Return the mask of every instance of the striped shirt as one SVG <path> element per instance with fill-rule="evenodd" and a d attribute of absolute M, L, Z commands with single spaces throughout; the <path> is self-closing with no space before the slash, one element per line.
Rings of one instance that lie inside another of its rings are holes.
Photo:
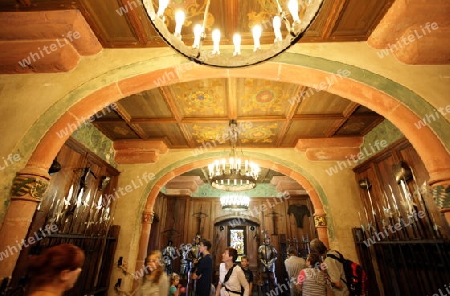
<path fill-rule="evenodd" d="M 302 285 L 302 290 L 303 296 L 327 296 L 326 287 L 327 283 L 326 281 L 326 277 L 324 273 L 318 269 L 310 267 L 307 267 L 300 272 L 298 279 L 298 283 Z"/>

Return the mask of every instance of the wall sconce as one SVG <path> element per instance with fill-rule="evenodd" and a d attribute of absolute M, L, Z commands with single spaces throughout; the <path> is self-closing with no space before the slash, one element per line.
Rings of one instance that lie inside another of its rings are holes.
<path fill-rule="evenodd" d="M 402 180 L 406 182 L 405 183 L 414 178 L 413 177 L 413 176 L 411 168 L 404 162 L 402 160 L 400 163 L 396 164 L 395 163 L 392 167 L 396 182 L 397 182 L 398 185 Z"/>
<path fill-rule="evenodd" d="M 116 289 L 121 287 L 122 279 L 120 278 L 119 277 L 114 287 Z"/>
<path fill-rule="evenodd" d="M 54 159 L 52 164 L 49 169 L 48 174 L 51 176 L 60 171 L 62 167 L 60 163 L 57 161 L 57 157 L 54 158 L 56 159 Z"/>
<path fill-rule="evenodd" d="M 111 179 L 109 176 L 101 176 L 100 178 L 99 187 L 98 185 L 98 190 L 100 191 L 104 190 L 109 183 Z"/>
<path fill-rule="evenodd" d="M 372 185 L 369 180 L 369 179 L 366 178 L 358 181 L 359 186 L 361 189 L 370 190 L 370 189 Z"/>

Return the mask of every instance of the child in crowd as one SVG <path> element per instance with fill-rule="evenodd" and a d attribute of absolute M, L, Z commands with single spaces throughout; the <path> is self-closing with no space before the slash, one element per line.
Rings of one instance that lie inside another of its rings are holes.
<path fill-rule="evenodd" d="M 180 286 L 182 285 L 179 285 L 180 280 L 180 276 L 178 274 L 174 273 L 173 273 L 171 277 L 171 285 L 169 291 L 169 296 L 179 296 L 180 292 Z"/>
<path fill-rule="evenodd" d="M 321 261 L 319 255 L 314 253 L 312 253 L 307 256 L 306 265 L 307 267 L 301 270 L 297 282 L 298 286 L 301 291 L 303 296 L 327 296 L 327 275 L 326 270 L 321 270 Z"/>

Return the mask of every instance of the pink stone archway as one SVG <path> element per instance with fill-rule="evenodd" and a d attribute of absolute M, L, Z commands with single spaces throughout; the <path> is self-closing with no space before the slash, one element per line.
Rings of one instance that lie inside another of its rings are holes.
<path fill-rule="evenodd" d="M 79 126 L 79 118 L 86 118 L 99 111 L 106 105 L 114 102 L 126 96 L 157 87 L 152 83 L 168 73 L 173 73 L 174 77 L 164 85 L 188 81 L 213 78 L 248 77 L 292 83 L 297 84 L 300 80 L 304 86 L 318 85 L 326 80 L 330 73 L 302 66 L 270 62 L 260 65 L 247 68 L 230 70 L 201 67 L 195 67 L 188 71 L 181 72 L 174 68 L 169 68 L 135 76 L 106 85 L 90 94 L 68 109 L 45 134 L 33 153 L 24 169 L 17 174 L 32 172 L 39 177 L 48 178 L 47 171 L 55 157 L 69 136 L 59 138 L 56 133 L 68 126 Z M 412 144 L 422 159 L 430 175 L 430 184 L 446 184 L 450 182 L 450 156 L 439 139 L 427 125 L 419 130 L 413 124 L 421 119 L 398 100 L 375 88 L 358 81 L 343 77 L 326 91 L 349 99 L 367 107 L 382 115 L 399 128 Z M 0 231 L 0 236 L 4 237 L 0 243 L 0 250 L 5 249 L 8 245 L 13 244 L 17 236 L 24 237 L 33 216 L 28 213 L 34 213 L 38 201 L 33 201 L 24 205 L 22 201 L 11 200 Z M 4 270 L 0 272 L 0 276 L 10 276 L 18 256 L 11 256 L 4 261 Z M 24 221 L 19 230 L 16 226 L 13 236 L 8 225 L 14 224 L 18 220 Z M 301 176 L 295 176 L 296 172 L 289 172 L 290 176 L 307 186 Z M 176 175 L 166 175 L 159 184 L 163 184 Z M 318 199 L 313 189 L 310 193 L 312 199 Z M 17 217 L 17 212 L 24 213 L 22 217 Z M 18 207 L 22 207 L 22 211 L 16 211 Z"/>
<path fill-rule="evenodd" d="M 300 81 L 307 86 L 318 85 L 329 77 L 330 73 L 302 66 L 270 62 L 261 65 L 240 69 L 223 69 L 196 67 L 188 71 L 180 72 L 175 68 L 169 68 L 131 77 L 103 87 L 85 98 L 72 107 L 50 128 L 41 141 L 27 164 L 28 167 L 49 168 L 55 156 L 69 136 L 58 138 L 55 133 L 71 124 L 79 125 L 78 118 L 86 118 L 99 111 L 106 105 L 114 102 L 126 96 L 157 87 L 152 83 L 168 73 L 172 73 L 176 77 L 168 81 L 165 85 L 195 80 L 214 78 L 232 78 L 247 77 L 285 82 L 296 84 Z M 383 116 L 393 123 L 410 141 L 421 157 L 430 175 L 430 184 L 450 180 L 450 155 L 440 140 L 433 132 L 428 125 L 418 130 L 414 125 L 420 118 L 395 98 L 379 90 L 358 81 L 343 77 L 337 82 L 326 90 L 329 92 L 342 96 L 369 108 Z"/>
<path fill-rule="evenodd" d="M 299 173 L 286 166 L 280 164 L 270 160 L 255 159 L 254 160 L 261 166 L 281 173 L 294 179 L 305 189 L 309 196 L 315 210 L 314 217 L 325 217 L 325 212 L 321 201 L 319 195 L 314 187 L 309 180 Z M 157 181 L 153 186 L 147 198 L 147 202 L 143 211 L 145 213 L 153 211 L 153 207 L 160 190 L 164 187 L 167 182 L 180 175 L 193 169 L 208 166 L 212 159 L 203 159 L 187 164 L 183 165 L 169 172 L 157 180 Z M 151 227 L 148 227 L 148 223 L 143 222 L 142 224 L 138 255 L 136 262 L 136 271 L 140 268 L 144 262 L 145 257 L 148 249 L 148 242 L 150 237 Z M 327 225 L 316 226 L 319 240 L 320 239 L 329 247 L 328 227 Z"/>

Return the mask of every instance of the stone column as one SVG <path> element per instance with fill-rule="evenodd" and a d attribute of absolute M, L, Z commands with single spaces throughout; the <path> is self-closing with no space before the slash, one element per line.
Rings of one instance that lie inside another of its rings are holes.
<path fill-rule="evenodd" d="M 39 168 L 25 168 L 17 173 L 12 186 L 10 203 L 7 209 L 3 223 L 0 230 L 0 252 L 6 253 L 1 263 L 0 274 L 0 279 L 7 277 L 12 275 L 14 269 L 21 250 L 23 246 L 23 242 L 30 226 L 34 214 L 38 205 L 42 199 L 48 186 L 50 177 L 47 170 Z"/>
<path fill-rule="evenodd" d="M 147 253 L 149 238 L 150 237 L 151 225 L 153 222 L 154 217 L 154 213 L 153 210 L 149 210 L 147 209 L 143 212 L 142 217 L 142 221 L 141 234 L 140 238 L 139 247 L 136 263 L 135 269 L 136 271 L 141 269 L 144 263 Z M 139 282 L 140 281 L 134 281 L 133 285 L 133 289 L 137 287 Z"/>
<path fill-rule="evenodd" d="M 329 249 L 329 243 L 327 229 L 327 224 L 326 215 L 323 209 L 318 209 L 314 214 L 314 222 L 318 233 L 318 237 Z"/>

